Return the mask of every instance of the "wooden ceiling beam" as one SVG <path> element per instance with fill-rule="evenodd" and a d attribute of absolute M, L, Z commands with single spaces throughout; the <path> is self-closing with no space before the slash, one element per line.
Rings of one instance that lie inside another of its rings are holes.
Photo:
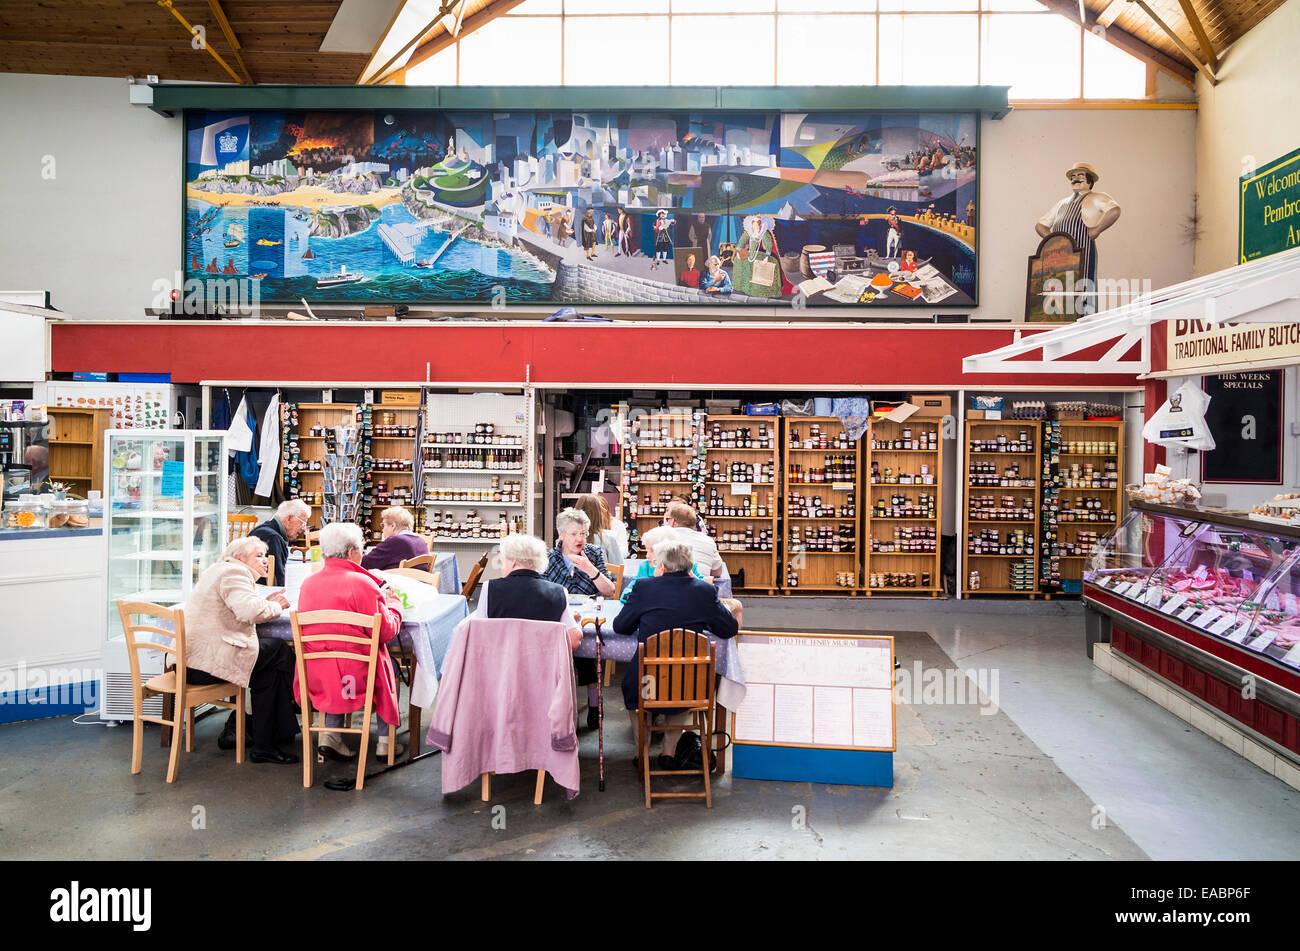
<path fill-rule="evenodd" d="M 436 14 L 422 29 L 418 31 L 364 83 L 369 84 L 379 84 L 383 82 L 389 77 L 390 71 L 395 72 L 401 69 L 409 68 L 409 62 L 404 64 L 397 70 L 393 70 L 393 65 L 406 53 L 415 46 L 443 20 L 452 13 L 458 4 L 466 2 L 466 0 L 443 0 Z"/>
<path fill-rule="evenodd" d="M 1106 7 L 1096 16 L 1096 23 L 1108 29 L 1114 21 L 1123 11 L 1130 0 L 1110 0 Z"/>
<path fill-rule="evenodd" d="M 217 22 L 231 49 L 233 55 L 240 67 L 248 84 L 257 85 L 240 54 L 240 44 L 221 6 L 220 0 L 208 0 L 209 8 Z"/>
<path fill-rule="evenodd" d="M 1213 85 L 1217 85 L 1217 79 L 1215 75 L 1187 45 L 1172 28 L 1168 26 L 1144 0 L 1132 0 L 1135 4 L 1141 8 L 1165 33 L 1169 38 L 1173 42 L 1207 79 Z"/>
<path fill-rule="evenodd" d="M 1217 57 L 1210 39 L 1199 17 L 1190 0 L 1179 0 L 1180 5 L 1198 42 L 1209 69 L 1212 73 L 1217 72 Z"/>
<path fill-rule="evenodd" d="M 407 62 L 404 69 L 408 70 L 426 61 L 467 35 L 474 32 L 493 20 L 517 6 L 525 0 L 495 0 L 462 22 L 458 37 L 454 37 L 449 33 L 442 33 L 430 39 L 418 47 Z"/>
<path fill-rule="evenodd" d="M 195 35 L 195 29 L 173 5 L 171 0 L 157 0 L 157 5 L 171 13 L 192 37 Z M 244 84 L 244 80 L 230 67 L 210 43 L 204 41 L 203 46 L 224 70 L 239 84 Z"/>
<path fill-rule="evenodd" d="M 1103 40 L 1146 62 L 1151 63 L 1189 87 L 1193 87 L 1195 70 L 1187 64 L 1170 56 L 1116 25 L 1104 29 Z M 1080 23 L 1077 3 L 1072 0 L 1038 0 L 1048 9 L 1065 17 L 1076 23 Z M 1084 28 L 1090 30 L 1097 24 L 1095 16 L 1088 14 L 1083 23 Z"/>

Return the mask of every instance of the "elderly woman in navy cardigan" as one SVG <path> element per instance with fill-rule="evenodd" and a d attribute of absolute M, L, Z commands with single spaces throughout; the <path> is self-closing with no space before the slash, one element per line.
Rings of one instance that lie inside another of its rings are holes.
<path fill-rule="evenodd" d="M 401 561 L 428 554 L 428 546 L 424 538 L 413 531 L 414 521 L 410 512 L 403 507 L 395 506 L 385 509 L 381 514 L 382 541 L 363 557 L 361 564 L 366 570 L 385 570 L 399 567 Z M 429 571 L 428 565 L 420 566 Z"/>
<path fill-rule="evenodd" d="M 694 552 L 688 543 L 674 539 L 654 546 L 655 576 L 638 581 L 613 623 L 614 631 L 622 635 L 634 634 L 639 642 L 666 630 L 682 628 L 726 639 L 734 637 L 739 630 L 737 618 L 719 599 L 715 585 L 692 576 Z M 622 686 L 626 708 L 632 713 L 635 732 L 635 712 L 638 706 L 639 670 L 635 656 L 629 664 Z M 666 732 L 664 736 L 664 746 L 660 766 L 669 769 L 681 767 L 672 762 L 680 736 L 680 732 Z M 673 715 L 668 722 L 685 722 L 686 716 Z"/>

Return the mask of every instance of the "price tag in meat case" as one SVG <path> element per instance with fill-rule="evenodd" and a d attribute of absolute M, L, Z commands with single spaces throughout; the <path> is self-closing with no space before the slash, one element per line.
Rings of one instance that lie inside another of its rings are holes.
<path fill-rule="evenodd" d="M 1235 620 L 1235 615 L 1225 615 L 1206 629 L 1211 634 L 1221 635 L 1232 626 Z"/>
<path fill-rule="evenodd" d="M 1161 612 L 1172 615 L 1188 600 L 1186 594 L 1178 594 L 1166 601 L 1160 608 Z"/>
<path fill-rule="evenodd" d="M 1262 652 L 1273 643 L 1278 633 L 1276 630 L 1271 630 L 1262 634 L 1258 637 L 1248 646 L 1252 650 Z"/>
<path fill-rule="evenodd" d="M 1193 605 L 1186 608 L 1178 614 L 1178 619 L 1189 622 L 1196 613 L 1202 609 L 1197 605 Z"/>
<path fill-rule="evenodd" d="M 1239 644 L 1243 643 L 1250 629 L 1252 621 L 1244 621 L 1226 638 L 1230 641 Z"/>

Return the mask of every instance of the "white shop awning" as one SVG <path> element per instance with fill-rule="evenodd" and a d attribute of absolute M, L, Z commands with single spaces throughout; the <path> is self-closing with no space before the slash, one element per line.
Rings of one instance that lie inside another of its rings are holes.
<path fill-rule="evenodd" d="M 1072 324 L 1026 336 L 1003 348 L 963 358 L 963 373 L 1150 374 L 1150 327 L 1155 323 L 1172 320 L 1197 320 L 1211 326 L 1224 323 L 1288 323 L 1300 321 L 1300 247 L 1249 263 L 1240 265 L 1141 295 L 1125 305 L 1077 320 Z M 1079 354 L 1110 342 L 1105 354 L 1080 359 Z"/>

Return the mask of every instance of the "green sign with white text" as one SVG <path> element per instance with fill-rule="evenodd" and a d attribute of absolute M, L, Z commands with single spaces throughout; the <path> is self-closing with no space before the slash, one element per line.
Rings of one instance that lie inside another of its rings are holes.
<path fill-rule="evenodd" d="M 1254 175 L 1241 177 L 1239 263 L 1245 263 L 1300 245 L 1300 150 L 1296 150 L 1259 169 Z"/>

